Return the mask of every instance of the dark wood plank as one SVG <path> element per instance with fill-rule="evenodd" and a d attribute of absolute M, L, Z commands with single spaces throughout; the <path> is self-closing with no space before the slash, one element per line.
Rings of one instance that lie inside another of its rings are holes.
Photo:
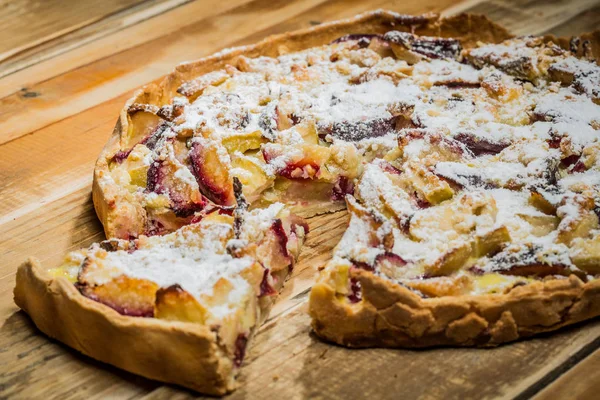
<path fill-rule="evenodd" d="M 580 361 L 569 370 L 537 394 L 533 400 L 544 400 L 565 399 L 569 398 L 582 400 L 587 399 L 597 399 L 599 395 L 598 391 L 600 383 L 600 349 L 596 351 Z"/>
<path fill-rule="evenodd" d="M 569 21 L 574 21 L 570 28 L 573 30 L 569 33 L 566 28 L 561 30 L 560 34 L 566 35 L 580 33 L 590 30 L 579 26 L 579 22 L 588 11 L 599 5 L 598 0 L 565 1 L 560 0 L 547 2 L 516 0 L 488 0 L 479 2 L 465 2 L 463 6 L 459 5 L 451 11 L 469 12 L 485 14 L 494 21 L 500 22 L 513 33 L 520 35 L 538 35 L 546 33 L 560 33 L 554 30 Z M 588 15 L 593 19 L 595 15 Z"/>

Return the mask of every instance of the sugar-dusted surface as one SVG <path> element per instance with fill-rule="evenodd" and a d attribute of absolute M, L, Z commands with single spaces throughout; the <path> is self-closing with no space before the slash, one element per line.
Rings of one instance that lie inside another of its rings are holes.
<path fill-rule="evenodd" d="M 18 74 L 19 80 L 6 81 L 6 87 L 21 88 L 26 83 L 29 90 L 42 94 L 36 98 L 15 94 L 2 100 L 3 109 L 11 115 L 6 133 L 26 134 L 38 128 L 44 128 L 0 148 L 2 164 L 2 266 L 0 270 L 0 312 L 3 318 L 0 343 L 3 350 L 2 393 L 20 398 L 44 395 L 50 398 L 165 398 L 189 398 L 193 394 L 133 376 L 91 361 L 39 335 L 22 313 L 17 313 L 11 295 L 16 267 L 27 255 L 36 255 L 48 264 L 57 264 L 67 249 L 79 248 L 102 238 L 89 196 L 90 173 L 95 157 L 103 145 L 128 94 L 104 103 L 115 96 L 170 71 L 179 60 L 193 59 L 232 44 L 251 43 L 271 33 L 308 26 L 310 21 L 331 20 L 379 7 L 410 13 L 438 10 L 451 3 L 415 2 L 301 2 L 285 5 L 259 1 L 242 8 L 241 2 L 216 3 L 212 8 L 200 2 L 171 11 L 180 17 L 153 18 L 126 31 L 84 46 Z M 303 309 L 280 318 L 282 312 L 305 299 L 301 294 L 313 283 L 314 266 L 323 262 L 345 226 L 345 219 L 336 215 L 311 220 L 312 235 L 301 262 L 296 266 L 294 283 L 287 286 L 269 324 L 263 329 L 243 371 L 244 387 L 234 396 L 262 398 L 285 395 L 291 398 L 318 396 L 346 398 L 360 392 L 382 397 L 404 393 L 407 397 L 442 398 L 529 396 L 542 388 L 589 352 L 599 332 L 594 323 L 490 351 L 451 349 L 424 352 L 379 350 L 349 351 L 324 344 L 308 335 L 308 320 Z M 518 33 L 540 33 L 552 30 L 567 36 L 598 25 L 597 7 L 590 1 L 519 4 L 515 1 L 491 2 L 474 1 L 457 4 L 451 10 L 485 12 L 498 22 L 519 29 Z M 581 372 L 556 382 L 568 394 L 580 380 Z M 373 369 L 380 370 L 381 386 L 369 384 Z M 181 34 L 166 35 L 181 28 L 182 19 L 187 23 Z M 494 368 L 480 368 L 482 358 Z"/>

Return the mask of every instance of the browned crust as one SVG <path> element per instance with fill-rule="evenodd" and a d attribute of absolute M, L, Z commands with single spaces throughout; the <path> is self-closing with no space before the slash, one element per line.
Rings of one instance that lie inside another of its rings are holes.
<path fill-rule="evenodd" d="M 600 29 L 592 32 L 582 34 L 577 36 L 569 37 L 557 37 L 553 35 L 545 35 L 544 38 L 547 41 L 551 41 L 557 44 L 561 47 L 574 53 L 577 57 L 581 58 L 594 59 L 600 65 Z"/>
<path fill-rule="evenodd" d="M 217 342 L 216 334 L 207 327 L 199 324 L 168 321 L 151 318 L 129 317 L 121 315 L 112 309 L 81 295 L 70 281 L 65 278 L 51 278 L 36 259 L 31 258 L 19 267 L 14 292 L 15 303 L 29 315 L 40 330 L 50 336 L 91 357 L 148 378 L 182 385 L 204 393 L 222 395 L 234 389 L 233 366 L 232 361 L 226 357 Z"/>
<path fill-rule="evenodd" d="M 468 346 L 489 347 L 557 329 L 600 315 L 600 280 L 584 283 L 573 274 L 567 279 L 556 279 L 515 287 L 505 294 L 451 296 L 424 299 L 409 289 L 362 270 L 352 270 L 350 275 L 359 281 L 362 289 L 362 301 L 352 305 L 344 298 L 336 298 L 335 289 L 323 280 L 314 285 L 310 295 L 310 311 L 313 329 L 319 336 L 333 342 L 352 347 L 400 347 L 417 348 L 435 346 Z"/>

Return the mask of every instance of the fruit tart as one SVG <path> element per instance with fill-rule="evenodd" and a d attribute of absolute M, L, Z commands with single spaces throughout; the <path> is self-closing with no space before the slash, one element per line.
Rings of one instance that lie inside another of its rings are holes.
<path fill-rule="evenodd" d="M 265 320 L 274 299 L 291 269 L 303 240 L 305 226 L 280 203 L 275 203 L 266 208 L 249 211 L 239 206 L 233 211 L 216 208 L 206 210 L 201 219 L 169 234 L 150 236 L 142 235 L 133 240 L 109 239 L 85 249 L 68 254 L 61 265 L 43 272 L 53 278 L 47 288 L 41 288 L 39 264 L 36 260 L 29 261 L 33 268 L 19 270 L 19 282 L 15 294 L 17 301 L 32 317 L 42 330 L 51 332 L 67 344 L 93 357 L 147 377 L 180 384 L 205 393 L 222 394 L 234 387 L 234 378 L 243 360 L 248 342 L 261 322 Z M 30 291 L 43 291 L 44 295 L 32 296 Z"/>
<path fill-rule="evenodd" d="M 577 47 L 567 51 L 550 41 L 535 37 L 512 38 L 497 44 L 484 43 L 445 51 L 443 47 L 421 49 L 417 44 L 424 39 L 402 32 L 389 32 L 384 35 L 399 58 L 411 65 L 411 72 L 401 80 L 414 88 L 414 98 L 404 105 L 411 110 L 410 125 L 397 131 L 397 148 L 366 165 L 353 195 L 346 198 L 351 220 L 331 260 L 323 269 L 310 297 L 310 309 L 316 334 L 337 343 L 352 346 L 426 347 L 436 345 L 491 346 L 559 328 L 600 314 L 600 164 L 597 157 L 600 143 L 600 67 L 592 60 L 576 57 Z"/>
<path fill-rule="evenodd" d="M 180 65 L 159 83 L 147 86 L 128 101 L 94 171 L 93 200 L 108 240 L 68 256 L 62 266 L 47 268 L 32 258 L 19 269 L 14 298 L 42 331 L 95 358 L 157 380 L 176 383 L 205 393 L 220 394 L 233 390 L 245 348 L 290 271 L 308 229 L 301 217 L 348 208 L 350 224 L 311 292 L 309 306 L 315 332 L 324 339 L 348 346 L 393 346 L 422 347 L 436 345 L 490 346 L 567 325 L 600 314 L 600 262 L 598 133 L 600 128 L 599 67 L 588 59 L 598 48 L 587 36 L 573 41 L 513 37 L 505 30 L 479 15 L 460 15 L 442 19 L 436 15 L 408 16 L 386 11 L 375 11 L 352 18 L 266 39 L 256 45 L 226 50 L 201 60 Z"/>

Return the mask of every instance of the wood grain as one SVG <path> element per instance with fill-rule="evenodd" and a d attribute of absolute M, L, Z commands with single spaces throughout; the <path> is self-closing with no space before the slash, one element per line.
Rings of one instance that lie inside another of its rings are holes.
<path fill-rule="evenodd" d="M 23 20 L 34 19 L 34 23 L 41 20 L 44 24 L 39 27 L 42 32 L 26 30 L 20 30 L 21 34 L 12 37 L 16 45 L 0 54 L 0 77 L 7 76 L 71 50 L 82 46 L 112 33 L 134 25 L 191 1 L 192 0 L 113 0 L 105 2 L 93 2 L 90 7 L 85 7 L 87 2 L 72 2 L 76 7 L 61 7 L 57 1 L 37 2 L 26 1 L 23 7 L 23 16 L 8 16 L 16 24 L 23 24 Z M 39 16 L 44 14 L 42 7 L 50 10 L 50 15 L 40 20 Z M 13 27 L 9 24 L 4 26 L 4 30 L 9 30 Z M 64 18 L 64 14 L 71 15 L 73 20 Z M 52 31 L 44 32 L 48 29 Z"/>
<path fill-rule="evenodd" d="M 541 391 L 533 398 L 536 400 L 549 400 L 565 398 L 574 398 L 582 400 L 587 399 L 598 399 L 598 383 L 600 380 L 600 349 L 596 351 L 576 364 L 575 366 Z"/>
<path fill-rule="evenodd" d="M 519 33 L 547 33 L 571 35 L 600 26 L 600 2 L 588 0 L 539 2 L 510 0 L 467 0 L 457 4 L 451 0 L 374 0 L 364 1 L 286 0 L 174 1 L 111 0 L 103 3 L 84 0 L 60 17 L 64 2 L 10 1 L 11 15 L 6 12 L 8 2 L 0 2 L 0 34 L 15 36 L 0 44 L 0 53 L 19 66 L 11 72 L 0 68 L 0 217 L 0 398 L 149 398 L 193 398 L 191 392 L 153 382 L 96 362 L 38 334 L 28 318 L 11 302 L 16 268 L 28 255 L 38 256 L 47 266 L 57 264 L 65 252 L 100 240 L 103 236 L 90 200 L 91 171 L 96 157 L 112 129 L 120 108 L 134 89 L 169 72 L 180 61 L 201 57 L 224 47 L 255 42 L 268 35 L 346 17 L 374 8 L 386 8 L 405 13 L 442 12 L 482 12 Z M 598 353 L 586 358 L 598 345 L 600 322 L 584 324 L 550 335 L 490 350 L 442 349 L 423 351 L 383 350 L 350 350 L 326 344 L 311 336 L 305 300 L 319 265 L 326 261 L 345 226 L 347 216 L 342 212 L 310 219 L 312 233 L 296 267 L 268 321 L 257 336 L 242 370 L 241 387 L 231 398 L 357 398 L 497 398 L 539 395 L 541 399 L 592 394 L 598 387 L 589 371 L 598 368 Z M 18 14 L 13 7 L 35 7 L 47 11 L 33 15 Z"/>

